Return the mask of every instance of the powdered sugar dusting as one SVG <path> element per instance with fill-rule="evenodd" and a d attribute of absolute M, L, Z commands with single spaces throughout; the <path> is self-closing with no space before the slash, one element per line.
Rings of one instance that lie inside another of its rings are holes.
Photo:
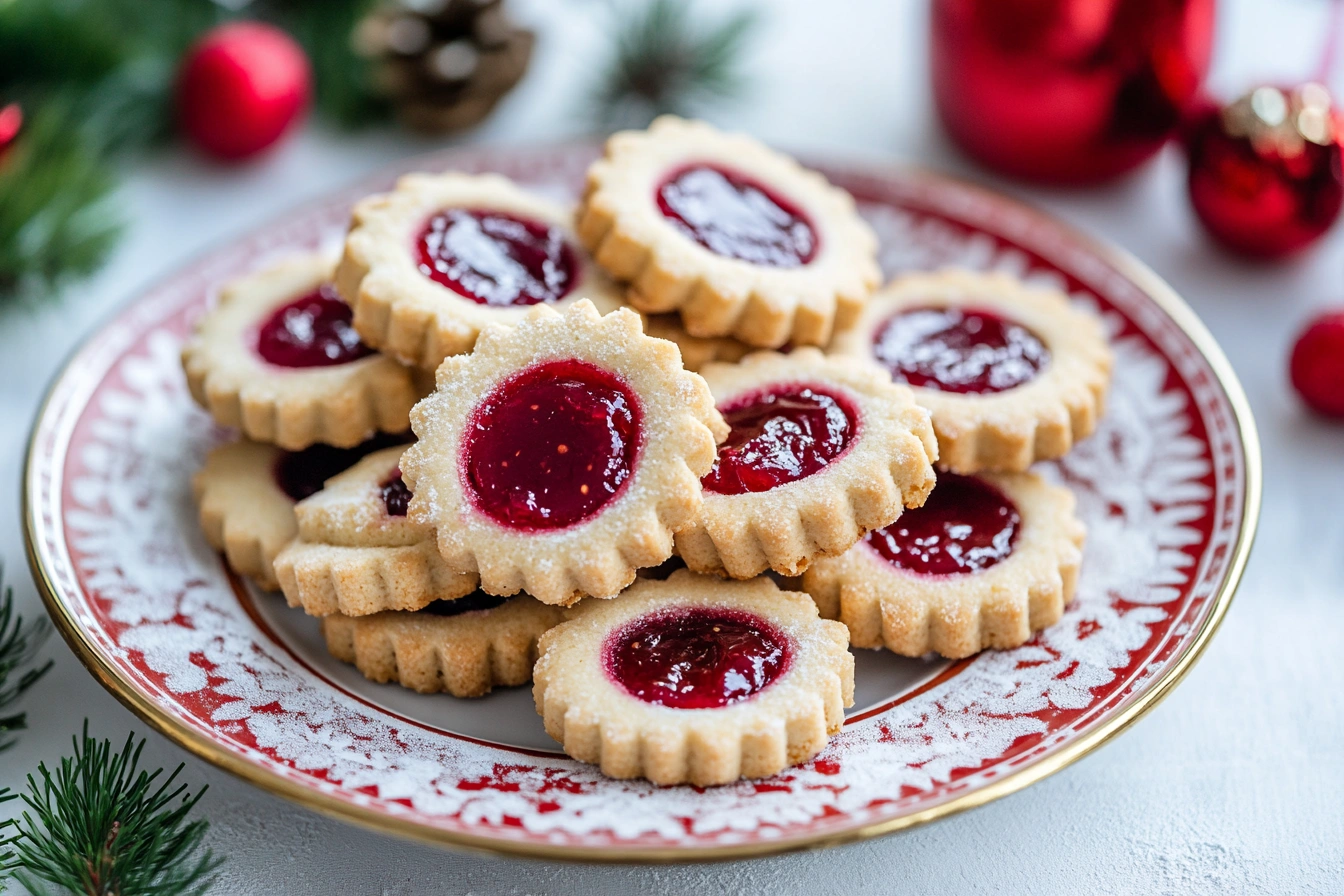
<path fill-rule="evenodd" d="M 320 243 L 343 220 L 343 202 L 311 211 L 199 266 L 196 276 L 150 296 L 100 334 L 61 386 L 37 437 L 40 450 L 30 486 L 42 536 L 38 548 L 60 594 L 96 647 L 129 681 L 173 718 L 247 761 L 335 799 L 445 830 L 574 847 L 724 845 L 768 838 L 783 841 L 919 811 L 980 787 L 1059 749 L 1135 698 L 1206 620 L 1239 518 L 1239 463 L 1224 397 L 1194 349 L 1136 288 L 1069 244 L 1066 236 L 1030 228 L 987 198 L 895 177 L 856 185 L 864 213 L 880 235 L 887 272 L 952 264 L 1008 271 L 1061 288 L 1104 313 L 1116 358 L 1116 383 L 1100 431 L 1047 473 L 1075 490 L 1089 535 L 1078 596 L 1059 623 L 1021 649 L 983 654 L 924 692 L 851 722 L 818 758 L 762 784 L 748 782 L 704 791 L 607 780 L 585 764 L 480 743 L 400 720 L 331 685 L 263 632 L 239 603 L 219 563 L 195 528 L 189 480 L 218 434 L 189 402 L 176 356 L 187 323 L 220 275 L 247 266 L 258 245 Z M 545 166 L 552 185 L 574 183 L 589 154 L 577 151 L 568 163 Z M 1074 265 L 1068 276 L 1045 265 L 1043 256 Z"/>

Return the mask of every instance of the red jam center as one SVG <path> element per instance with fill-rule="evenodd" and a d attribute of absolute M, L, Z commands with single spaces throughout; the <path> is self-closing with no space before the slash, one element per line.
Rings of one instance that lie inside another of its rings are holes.
<path fill-rule="evenodd" d="M 737 494 L 761 492 L 813 475 L 845 452 L 856 429 L 854 412 L 843 400 L 816 387 L 796 385 L 774 387 L 731 403 L 721 411 L 731 430 L 727 440 L 720 445 L 715 465 L 701 482 L 706 489 L 721 494 Z"/>
<path fill-rule="evenodd" d="M 817 247 L 816 233 L 805 214 L 792 204 L 745 177 L 705 165 L 695 165 L 676 172 L 658 187 L 656 197 L 659 210 L 687 236 L 716 254 L 763 266 L 789 268 L 805 265 L 814 257 Z"/>
<path fill-rule="evenodd" d="M 523 371 L 499 385 L 476 409 L 463 448 L 463 471 L 478 508 L 499 523 L 517 529 L 560 529 L 590 517 L 620 492 L 632 474 L 640 442 L 640 408 L 634 396 L 616 375 L 583 361 L 569 359 L 541 364 Z"/>
<path fill-rule="evenodd" d="M 479 590 L 461 598 L 435 601 L 424 607 L 422 611 L 429 614 L 444 617 L 456 616 L 471 612 L 493 609 L 507 602 L 511 597 L 492 595 Z"/>
<path fill-rule="evenodd" d="M 260 327 L 257 334 L 256 352 L 268 363 L 282 367 L 301 368 L 337 365 L 357 360 L 370 354 L 372 350 L 363 344 L 351 324 L 352 310 L 336 293 L 332 286 L 324 284 L 320 288 L 277 309 Z"/>
<path fill-rule="evenodd" d="M 604 648 L 604 666 L 609 677 L 632 695 L 645 702 L 677 709 L 711 709 L 742 701 L 764 689 L 786 671 L 790 661 L 789 639 L 764 620 L 746 613 L 722 609 L 688 608 L 653 614 L 637 619 L 609 637 Z"/>
<path fill-rule="evenodd" d="M 398 466 L 380 486 L 381 495 L 387 515 L 397 517 L 406 517 L 412 496 L 413 495 L 404 481 Z"/>
<path fill-rule="evenodd" d="M 1038 338 L 1025 327 L 1002 318 L 991 312 L 954 308 L 927 308 L 902 312 L 889 319 L 875 334 L 873 350 L 876 359 L 888 369 L 896 381 L 953 393 L 995 393 L 1014 388 L 1033 379 L 1049 361 L 1049 352 Z"/>
<path fill-rule="evenodd" d="M 577 278 L 578 260 L 559 227 L 487 210 L 448 209 L 431 217 L 417 243 L 417 260 L 421 272 L 438 283 L 479 304 L 493 306 L 523 306 L 560 301 L 573 287 Z"/>
<path fill-rule="evenodd" d="M 296 452 L 282 452 L 275 464 L 273 474 L 276 483 L 283 492 L 295 501 L 300 501 L 321 490 L 326 480 L 347 469 L 368 454 L 381 449 L 405 443 L 409 440 L 408 434 L 380 434 L 353 448 L 337 448 L 321 443 Z"/>
<path fill-rule="evenodd" d="M 911 572 L 930 575 L 948 575 L 978 572 L 992 567 L 1010 555 L 1020 529 L 1021 519 L 1017 508 L 1002 492 L 982 479 L 940 472 L 935 487 L 923 507 L 905 511 L 897 521 L 886 528 L 870 532 L 866 537 L 868 544 L 892 564 Z"/>

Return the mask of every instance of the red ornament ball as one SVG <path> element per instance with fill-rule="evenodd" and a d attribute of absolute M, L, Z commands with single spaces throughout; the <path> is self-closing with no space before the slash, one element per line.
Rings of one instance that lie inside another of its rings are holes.
<path fill-rule="evenodd" d="M 17 139 L 19 134 L 22 129 L 24 120 L 22 108 L 18 103 L 10 103 L 0 108 L 0 158 L 2 158 Z"/>
<path fill-rule="evenodd" d="M 1186 145 L 1189 159 L 1188 190 L 1193 207 L 1210 234 L 1233 251 L 1252 258 L 1271 259 L 1285 256 L 1311 245 L 1334 224 L 1344 204 L 1344 172 L 1341 167 L 1341 120 L 1324 87 L 1314 83 L 1289 90 L 1261 86 L 1226 108 L 1210 107 L 1195 117 L 1187 130 Z"/>
<path fill-rule="evenodd" d="M 206 33 L 187 53 L 177 79 L 177 109 L 181 129 L 200 150 L 221 160 L 242 160 L 274 145 L 299 119 L 309 100 L 311 75 L 308 59 L 295 41 L 282 30 L 257 22 L 243 21 L 222 25 Z"/>
<path fill-rule="evenodd" d="M 1292 384 L 1309 407 L 1323 415 L 1344 419 L 1344 309 L 1324 313 L 1312 320 L 1296 341 L 1290 358 L 1290 375 Z"/>
<path fill-rule="evenodd" d="M 1046 183 L 1093 184 L 1130 170 L 1157 152 L 1176 130 L 1189 103 L 1195 98 L 1209 65 L 1214 33 L 1215 0 L 930 0 L 930 78 L 936 107 L 949 135 L 969 154 L 999 172 Z"/>

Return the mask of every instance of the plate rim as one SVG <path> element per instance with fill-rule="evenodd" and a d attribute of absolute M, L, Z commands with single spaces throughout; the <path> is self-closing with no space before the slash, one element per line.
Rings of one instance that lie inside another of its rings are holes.
<path fill-rule="evenodd" d="M 107 323 L 134 306 L 135 300 L 120 303 L 72 348 L 50 380 L 30 426 L 24 458 L 20 502 L 26 558 L 44 607 L 67 645 L 95 679 L 144 723 L 188 752 L 258 788 L 320 814 L 376 832 L 487 855 L 578 863 L 622 864 L 730 861 L 825 848 L 868 840 L 952 816 L 1015 793 L 1063 769 L 1107 744 L 1161 703 L 1195 666 L 1220 626 L 1239 587 L 1257 535 L 1263 487 L 1263 469 L 1259 437 L 1250 403 L 1231 363 L 1198 315 L 1164 279 L 1126 250 L 1047 213 L 1028 202 L 969 181 L 917 165 L 827 156 L 819 160 L 861 176 L 888 178 L 896 171 L 916 180 L 936 183 L 994 202 L 1068 237 L 1133 283 L 1163 311 L 1205 360 L 1226 396 L 1244 458 L 1244 502 L 1235 544 L 1209 613 L 1171 666 L 1152 680 L 1130 704 L 1052 754 L 1013 771 L 980 788 L 915 813 L 823 833 L 728 845 L 588 847 L 521 841 L 431 827 L 316 791 L 233 754 L 194 730 L 126 682 L 89 639 L 61 599 L 38 550 L 37 516 L 32 503 L 37 433 L 56 392 L 85 347 Z M 330 201 L 332 195 L 387 174 L 413 170 L 415 165 L 455 154 L 572 149 L 589 141 L 575 140 L 540 145 L 471 147 L 408 157 L 272 216 L 214 244 L 133 293 L 142 296 L 173 280 L 180 271 L 236 242 L 245 235 Z"/>

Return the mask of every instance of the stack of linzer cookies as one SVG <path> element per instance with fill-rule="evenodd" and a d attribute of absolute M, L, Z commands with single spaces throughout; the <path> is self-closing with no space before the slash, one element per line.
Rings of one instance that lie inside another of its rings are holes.
<path fill-rule="evenodd" d="M 839 729 L 854 690 L 852 646 L 950 658 L 1019 645 L 1058 619 L 1077 582 L 1083 536 L 1070 492 L 1026 471 L 1035 461 L 1060 457 L 1096 426 L 1112 364 L 1100 322 L 1059 295 L 998 275 L 946 272 L 905 276 L 880 289 L 876 239 L 846 192 L 751 138 L 665 117 L 645 131 L 613 135 L 576 209 L 560 207 L 496 175 L 414 174 L 356 205 L 340 259 L 300 256 L 227 284 L 182 354 L 191 393 L 216 421 L 243 434 L 210 453 L 196 481 L 203 530 L 234 570 L 318 618 L 330 652 L 374 680 L 465 698 L 530 681 L 546 729 L 568 753 L 615 777 L 704 785 L 769 775 L 814 756 Z"/>

